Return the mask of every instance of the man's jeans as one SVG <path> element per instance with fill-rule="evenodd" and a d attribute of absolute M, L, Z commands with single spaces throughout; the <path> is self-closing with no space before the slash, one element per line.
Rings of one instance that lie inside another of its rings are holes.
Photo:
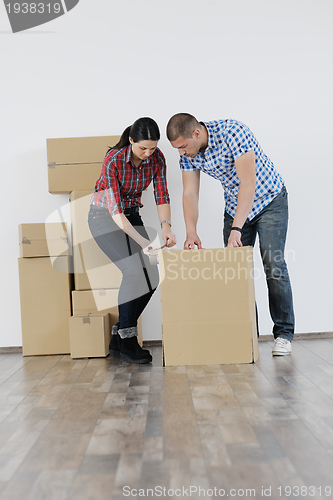
<path fill-rule="evenodd" d="M 273 330 L 274 338 L 281 337 L 291 341 L 294 334 L 294 317 L 292 293 L 290 281 L 286 263 L 284 257 L 285 244 L 288 222 L 288 197 L 286 188 L 284 186 L 278 196 L 253 219 L 245 222 L 241 239 L 243 246 L 254 246 L 257 233 L 259 237 L 259 245 L 265 273 L 268 289 L 269 307 L 272 320 L 274 324 Z M 226 247 L 233 223 L 233 219 L 229 214 L 225 212 L 224 217 L 224 228 L 223 232 L 225 245 Z"/>
<path fill-rule="evenodd" d="M 119 321 L 118 325 L 121 329 L 133 327 L 137 326 L 137 321 L 145 308 L 158 285 L 159 281 L 159 275 L 157 266 L 151 265 L 149 261 L 149 257 L 142 252 L 142 248 L 138 244 L 116 225 L 107 209 L 93 206 L 91 206 L 88 218 L 88 223 L 92 234 L 96 242 L 101 249 L 120 270 L 124 276 L 119 290 L 118 299 Z M 145 229 L 141 218 L 139 214 L 127 215 L 128 220 L 143 237 L 149 240 L 149 237 Z"/>

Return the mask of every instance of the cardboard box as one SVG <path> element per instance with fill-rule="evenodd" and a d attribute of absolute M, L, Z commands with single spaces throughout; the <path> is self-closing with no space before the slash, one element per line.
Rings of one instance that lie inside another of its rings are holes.
<path fill-rule="evenodd" d="M 31 223 L 29 224 L 23 224 L 19 225 L 19 241 L 20 257 L 32 257 L 53 256 L 68 255 L 69 253 L 67 229 L 65 223 Z"/>
<path fill-rule="evenodd" d="M 71 314 L 69 264 L 68 257 L 61 256 L 55 259 L 50 257 L 24 258 L 18 258 L 19 272 L 22 332 L 23 356 L 59 354 L 70 354 L 69 331 L 68 321 Z"/>
<path fill-rule="evenodd" d="M 110 317 L 111 327 L 118 322 L 118 289 L 102 289 L 96 290 L 72 291 L 72 300 L 73 316 L 84 316 L 92 314 L 102 314 L 109 313 Z M 141 346 L 143 342 L 142 335 L 142 322 L 140 317 L 138 321 L 138 341 Z"/>
<path fill-rule="evenodd" d="M 92 236 L 88 224 L 88 216 L 92 191 L 76 191 L 71 193 L 70 197 L 71 205 L 71 215 L 73 242 L 74 279 L 76 290 L 102 289 L 119 288 L 122 280 L 122 273 L 110 260 L 98 246 Z"/>
<path fill-rule="evenodd" d="M 101 172 L 104 157 L 109 147 L 115 145 L 119 140 L 120 136 L 110 136 L 71 138 L 61 138 L 47 139 L 48 180 L 50 193 L 69 193 L 76 190 L 93 190 Z"/>
<path fill-rule="evenodd" d="M 117 318 L 118 318 L 118 289 L 102 289 L 98 290 L 88 290 L 80 291 L 72 290 L 72 302 L 73 316 L 78 316 L 98 313 L 100 314 L 109 313 Z"/>
<path fill-rule="evenodd" d="M 79 358 L 106 357 L 109 353 L 109 346 L 111 335 L 111 328 L 110 317 L 108 313 L 104 314 L 89 315 L 72 317 L 69 319 L 70 341 L 70 350 L 72 358 Z"/>
<path fill-rule="evenodd" d="M 190 250 L 170 250 L 162 252 L 160 268 L 161 278 L 162 324 L 164 359 L 165 366 L 249 363 L 257 361 L 259 355 L 256 324 L 253 272 L 253 248 L 249 247 L 235 248 Z"/>

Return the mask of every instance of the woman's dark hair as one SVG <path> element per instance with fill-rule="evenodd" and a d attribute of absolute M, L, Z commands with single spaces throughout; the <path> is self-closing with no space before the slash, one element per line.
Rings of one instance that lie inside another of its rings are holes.
<path fill-rule="evenodd" d="M 108 151 L 115 149 L 120 149 L 126 147 L 130 144 L 129 137 L 131 137 L 135 143 L 144 140 L 158 141 L 160 138 L 160 133 L 159 128 L 156 122 L 152 118 L 144 117 L 137 120 L 130 126 L 126 128 L 122 134 L 120 139 L 118 143 L 114 146 L 110 147 Z"/>

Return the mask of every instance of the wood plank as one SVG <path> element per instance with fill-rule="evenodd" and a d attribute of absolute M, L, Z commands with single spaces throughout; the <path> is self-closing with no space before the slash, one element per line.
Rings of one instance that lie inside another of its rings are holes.
<path fill-rule="evenodd" d="M 162 348 L 155 345 L 151 348 L 154 358 L 152 363 L 144 365 L 127 364 L 110 358 L 74 360 L 69 356 L 47 356 L 24 358 L 18 354 L 0 355 L 0 500 L 56 500 L 124 499 L 123 487 L 151 489 L 158 485 L 167 488 L 190 487 L 213 488 L 255 490 L 257 497 L 262 497 L 262 488 L 272 488 L 271 498 L 287 498 L 276 494 L 279 486 L 328 486 L 332 484 L 333 454 L 333 438 L 332 339 L 294 340 L 292 354 L 284 357 L 271 357 L 272 342 L 260 342 L 260 357 L 257 363 L 245 365 L 228 365 L 161 367 Z M 204 497 L 196 491 L 191 496 L 196 499 Z"/>

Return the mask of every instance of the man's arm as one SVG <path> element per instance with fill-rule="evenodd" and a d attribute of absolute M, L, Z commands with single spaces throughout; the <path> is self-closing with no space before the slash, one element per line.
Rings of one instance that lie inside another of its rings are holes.
<path fill-rule="evenodd" d="M 248 152 L 236 159 L 235 164 L 237 174 L 240 181 L 240 186 L 238 195 L 237 208 L 233 223 L 234 227 L 242 228 L 252 208 L 255 194 L 256 180 L 255 155 L 254 151 L 248 151 Z M 233 247 L 242 246 L 241 239 L 241 234 L 239 231 L 233 230 L 230 234 L 227 247 Z"/>
<path fill-rule="evenodd" d="M 200 170 L 195 170 L 197 171 L 182 172 L 183 188 L 183 210 L 186 229 L 186 239 L 184 245 L 184 249 L 194 249 L 196 244 L 197 248 L 202 248 L 200 238 L 198 237 L 196 228 L 198 219 L 198 206 L 199 198 L 200 176 Z"/>

